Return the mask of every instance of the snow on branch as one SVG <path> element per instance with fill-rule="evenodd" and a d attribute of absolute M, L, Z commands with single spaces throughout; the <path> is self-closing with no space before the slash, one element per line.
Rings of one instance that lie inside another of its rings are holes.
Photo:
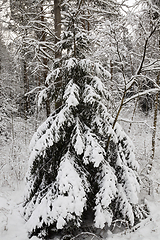
<path fill-rule="evenodd" d="M 73 68 L 78 64 L 78 60 L 75 58 L 70 58 L 70 59 L 66 61 L 66 66 L 65 66 L 68 71 L 69 71 Z"/>
<path fill-rule="evenodd" d="M 153 130 L 153 127 L 146 122 L 148 121 L 137 121 L 124 118 L 119 118 L 118 122 L 119 121 L 122 121 L 130 123 L 140 124 L 144 124 L 145 125 L 149 128 Z"/>
<path fill-rule="evenodd" d="M 121 184 L 118 184 L 118 195 L 120 204 L 119 209 L 125 219 L 127 216 L 132 227 L 134 224 L 134 216 L 132 207 L 127 198 L 126 193 L 125 193 L 123 188 Z"/>
<path fill-rule="evenodd" d="M 135 171 L 134 171 L 130 168 L 126 166 L 121 167 L 123 168 L 123 174 L 122 178 L 123 178 L 125 182 L 124 187 L 123 187 L 126 194 L 126 196 L 129 202 L 133 204 L 137 204 L 138 202 L 138 194 L 140 191 L 140 187 L 135 174 Z"/>
<path fill-rule="evenodd" d="M 51 83 L 52 77 L 53 79 L 54 80 L 58 78 L 61 71 L 60 72 L 60 68 L 58 68 L 52 71 L 52 72 L 48 74 L 46 79 L 45 82 L 45 83 L 49 85 L 50 81 Z"/>
<path fill-rule="evenodd" d="M 93 64 L 95 65 L 95 71 L 98 77 L 99 76 L 105 76 L 109 78 L 110 79 L 111 78 L 111 74 L 101 65 L 98 63 Z"/>
<path fill-rule="evenodd" d="M 87 189 L 89 189 L 89 185 L 84 173 L 83 180 L 80 176 L 76 168 L 75 163 L 75 158 L 70 154 L 72 153 L 68 152 L 62 157 L 56 180 L 52 185 L 44 196 L 37 203 L 35 207 L 34 205 L 34 210 L 28 220 L 27 225 L 28 230 L 31 231 L 35 230 L 37 228 L 41 228 L 45 224 L 48 226 L 52 225 L 56 222 L 56 229 L 62 229 L 69 221 L 74 220 L 76 224 L 80 224 L 81 216 L 86 205 L 87 198 L 86 193 Z M 85 187 L 84 185 L 85 182 Z"/>
<path fill-rule="evenodd" d="M 106 222 L 110 227 L 112 220 L 113 214 L 109 208 L 109 206 L 112 200 L 116 197 L 117 193 L 116 180 L 117 180 L 113 170 L 107 163 L 103 165 L 101 174 L 99 176 L 99 183 L 100 189 L 98 193 L 96 195 L 95 217 L 95 226 L 98 228 L 104 228 Z"/>
<path fill-rule="evenodd" d="M 52 124 L 54 120 L 54 117 L 53 116 L 49 116 L 45 122 L 41 124 L 41 125 L 34 134 L 31 140 L 29 148 L 30 148 L 30 151 L 32 151 L 35 146 L 37 142 L 42 136 L 44 134 L 45 134 L 48 129 L 50 129 L 50 127 Z"/>
<path fill-rule="evenodd" d="M 39 127 L 37 131 L 34 135 L 31 141 L 30 146 L 31 150 L 32 150 L 29 161 L 29 164 L 31 167 L 32 163 L 36 157 L 37 156 L 48 147 L 52 146 L 54 144 L 52 143 L 57 143 L 61 139 L 65 138 L 65 136 L 66 132 L 64 130 L 62 135 L 62 129 L 63 131 L 66 126 L 70 126 L 75 122 L 75 118 L 74 120 L 72 112 L 68 107 L 65 107 L 61 109 L 61 111 L 55 116 L 51 116 Z"/>
<path fill-rule="evenodd" d="M 100 95 L 96 93 L 94 88 L 91 86 L 87 84 L 85 86 L 84 95 L 83 93 L 84 97 L 84 103 L 88 103 L 93 104 L 96 102 L 101 100 L 101 99 Z"/>
<path fill-rule="evenodd" d="M 136 98 L 147 94 L 154 93 L 160 91 L 160 87 L 158 88 L 152 88 L 139 93 L 138 93 L 127 99 L 123 102 L 123 105 L 127 104 L 128 102 Z"/>
<path fill-rule="evenodd" d="M 89 59 L 81 59 L 79 65 L 80 63 L 80 65 L 84 71 L 89 72 L 90 72 L 90 71 L 93 67 L 93 62 Z"/>
<path fill-rule="evenodd" d="M 106 86 L 104 84 L 101 79 L 96 76 L 94 76 L 92 81 L 91 84 L 95 89 L 96 90 L 104 97 L 102 98 L 109 99 L 110 95 L 107 89 L 106 90 Z"/>
<path fill-rule="evenodd" d="M 32 90 L 24 94 L 26 95 L 23 96 L 27 96 L 30 95 L 36 91 L 38 90 L 38 91 L 43 89 L 44 88 L 46 87 L 44 86 L 39 86 L 32 89 Z"/>
<path fill-rule="evenodd" d="M 130 80 L 126 85 L 126 91 L 128 91 L 132 86 L 135 82 L 135 79 L 134 78 Z"/>
<path fill-rule="evenodd" d="M 74 82 L 73 84 L 73 80 L 70 80 L 70 81 L 66 87 L 66 89 L 63 97 L 65 101 L 65 103 L 69 106 L 67 107 L 74 106 L 74 107 L 77 106 L 79 103 L 79 89 L 78 84 L 77 86 Z"/>
<path fill-rule="evenodd" d="M 135 149 L 133 143 L 129 137 L 124 131 L 120 125 L 121 124 L 116 123 L 114 130 L 113 136 L 116 135 L 115 137 L 117 138 L 118 154 L 120 156 L 119 159 L 119 165 L 121 166 L 126 165 L 134 170 L 138 170 L 139 169 L 139 165 L 135 158 L 135 154 L 134 151 Z"/>
<path fill-rule="evenodd" d="M 45 89 L 41 90 L 38 96 L 38 108 L 39 110 L 41 106 L 44 101 L 48 99 L 47 88 L 43 88 Z"/>
<path fill-rule="evenodd" d="M 85 138 L 83 134 L 82 124 L 81 123 L 79 119 L 77 118 L 76 124 L 74 129 L 73 131 L 72 144 L 77 154 L 80 155 L 82 154 L 85 148 Z"/>
<path fill-rule="evenodd" d="M 96 135 L 92 133 L 91 132 L 87 127 L 85 136 L 86 142 L 86 146 L 84 152 L 83 160 L 85 164 L 91 163 L 90 162 L 94 164 L 94 167 L 98 167 L 100 164 L 106 160 L 104 158 L 106 154 L 105 151 L 102 146 L 100 146 L 99 142 Z"/>

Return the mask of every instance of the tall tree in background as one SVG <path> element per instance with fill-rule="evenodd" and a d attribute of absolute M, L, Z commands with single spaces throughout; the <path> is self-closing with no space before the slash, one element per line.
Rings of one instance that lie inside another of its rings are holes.
<path fill-rule="evenodd" d="M 39 29 L 41 29 L 41 31 L 39 31 L 38 38 L 39 42 L 40 42 L 45 45 L 46 40 L 47 41 L 46 24 L 45 17 L 45 13 L 43 5 L 44 1 L 42 1 L 40 7 L 39 5 L 40 11 L 37 13 L 39 13 L 39 17 L 40 17 L 39 21 L 40 21 L 38 25 Z M 47 87 L 49 86 L 46 83 L 46 79 L 48 74 L 48 70 L 47 66 L 48 64 L 48 60 L 47 56 L 46 56 L 42 54 L 42 55 L 41 59 L 42 57 L 43 70 L 41 75 L 42 75 L 41 80 L 40 78 L 39 84 L 43 84 Z M 50 107 L 50 101 L 48 98 L 45 100 L 46 110 L 46 115 L 48 118 L 51 112 Z M 45 51 L 44 52 L 45 54 Z"/>
<path fill-rule="evenodd" d="M 159 14 L 158 5 L 151 4 L 150 0 L 139 2 L 141 9 L 136 13 L 132 13 L 125 17 L 121 16 L 117 17 L 116 21 L 112 21 L 112 17 L 109 21 L 100 22 L 96 30 L 97 35 L 99 39 L 99 46 L 96 46 L 93 56 L 97 58 L 100 56 L 101 60 L 107 65 L 110 59 L 110 70 L 112 78 L 112 85 L 109 86 L 113 89 L 114 99 L 115 106 L 121 102 L 117 112 L 115 112 L 115 107 L 113 107 L 113 116 L 117 113 L 117 118 L 123 106 L 132 100 L 135 100 L 135 104 L 134 113 L 137 106 L 146 114 L 154 107 L 154 98 L 156 99 L 159 94 L 159 86 L 157 83 L 157 72 L 159 68 L 159 44 L 158 40 L 159 28 Z M 153 136 L 152 145 L 155 145 L 155 131 L 153 131 Z M 154 129 L 156 129 L 156 121 L 154 120 Z M 155 110 L 155 118 L 156 120 L 157 110 Z M 141 3 L 145 3 L 142 8 Z"/>
<path fill-rule="evenodd" d="M 152 0 L 152 4 L 154 4 L 151 6 L 152 12 L 152 17 L 153 21 L 159 22 L 159 28 L 156 35 L 157 44 L 156 45 L 159 51 L 159 60 L 160 58 L 160 2 L 155 0 Z M 154 100 L 154 116 L 153 129 L 154 127 L 152 138 L 152 159 L 154 159 L 155 153 L 156 136 L 157 120 L 158 111 L 159 101 L 159 93 L 157 93 Z M 155 69 L 157 77 L 156 82 L 158 86 L 160 83 L 160 66 L 159 68 Z M 152 166 L 152 163 L 151 164 Z"/>
<path fill-rule="evenodd" d="M 11 0 L 10 3 L 11 17 L 12 23 L 11 27 L 14 32 L 15 30 L 15 33 L 19 33 L 18 25 L 19 26 L 24 27 L 29 19 L 27 17 L 27 10 L 29 6 L 28 2 L 19 0 L 17 1 L 13 1 Z M 23 104 L 24 109 L 23 109 L 25 117 L 26 117 L 26 115 L 29 110 L 29 104 L 30 106 L 28 99 L 25 97 L 24 96 L 28 91 L 29 93 L 29 78 L 27 68 L 27 60 L 26 58 L 24 49 L 21 49 L 20 58 L 20 63 L 19 70 L 21 70 L 21 77 L 23 84 L 23 90 L 24 90 L 22 99 L 23 98 L 24 99 Z M 25 28 L 24 34 L 27 35 L 27 32 Z"/>
<path fill-rule="evenodd" d="M 133 54 L 135 57 L 133 62 L 134 68 L 139 64 L 138 69 L 137 67 L 136 73 L 138 77 L 137 80 L 137 84 L 141 90 L 143 90 L 145 94 L 143 96 L 139 96 L 139 106 L 143 112 L 147 114 L 148 112 L 152 110 L 154 111 L 153 124 L 153 130 L 151 148 L 152 151 L 150 160 L 149 161 L 150 169 L 152 169 L 153 160 L 155 153 L 156 134 L 157 118 L 158 111 L 159 91 L 160 87 L 159 86 L 159 79 L 160 61 L 159 63 L 160 55 L 160 44 L 159 40 L 160 26 L 160 8 L 159 1 L 152 1 L 144 0 L 140 10 L 135 16 L 137 24 L 136 34 L 137 38 L 133 42 L 134 50 Z M 158 91 L 157 93 L 152 92 L 152 88 L 156 87 Z"/>
<path fill-rule="evenodd" d="M 26 2 L 24 1 L 11 1 L 10 5 L 11 9 L 12 25 L 12 29 L 16 30 L 17 37 L 15 40 L 18 49 L 22 64 L 22 75 L 24 83 L 24 98 L 26 98 L 26 106 L 27 104 L 28 95 L 25 94 L 38 85 L 39 88 L 43 88 L 47 87 L 45 82 L 49 69 L 50 62 L 53 61 L 54 43 L 54 27 L 50 29 L 49 25 L 54 25 L 50 23 L 53 22 L 51 15 L 51 7 L 48 6 L 49 2 L 47 1 L 33 1 L 31 0 Z M 46 115 L 49 116 L 50 112 L 50 102 L 49 97 L 44 101 L 46 110 Z M 27 110 L 29 106 L 25 109 Z"/>
<path fill-rule="evenodd" d="M 142 207 L 138 205 L 139 180 L 137 172 L 138 168 L 138 164 L 135 158 L 133 145 L 130 139 L 124 132 L 119 124 L 115 123 L 113 128 L 114 120 L 108 112 L 107 106 L 110 99 L 110 94 L 104 82 L 110 81 L 110 73 L 98 63 L 89 59 L 89 51 L 91 40 L 89 32 L 85 30 L 82 18 L 80 1 L 77 5 L 73 2 L 74 6 L 67 4 L 64 13 L 65 18 L 63 22 L 65 31 L 63 31 L 61 39 L 57 45 L 62 52 L 61 65 L 54 65 L 54 69 L 47 78 L 47 84 L 56 87 L 55 83 L 60 79 L 61 83 L 61 87 L 58 92 L 61 104 L 39 128 L 32 138 L 31 145 L 31 153 L 29 163 L 29 170 L 27 176 L 27 183 L 26 196 L 24 206 L 24 213 L 28 229 L 30 236 L 36 235 L 40 237 L 45 237 L 52 232 L 55 233 L 60 230 L 68 231 L 71 233 L 74 227 L 79 228 L 85 221 L 89 215 L 91 218 L 91 223 L 97 228 L 103 228 L 107 225 L 110 226 L 115 222 L 122 222 L 126 225 L 132 226 L 138 221 L 143 218 L 146 214 Z M 45 92 L 41 91 L 41 99 L 43 99 Z M 52 94 L 57 93 L 57 89 L 53 90 Z"/>
<path fill-rule="evenodd" d="M 61 1 L 59 0 L 54 0 L 54 13 L 55 19 L 54 23 L 55 31 L 55 67 L 57 67 L 61 65 L 62 49 L 60 49 L 58 44 L 61 39 L 61 6 Z M 54 84 L 55 84 L 55 94 L 57 95 L 57 99 L 55 101 L 55 109 L 59 108 L 61 106 L 62 102 L 59 98 L 58 93 L 60 89 L 61 91 L 62 85 L 62 80 L 60 76 L 59 78 L 57 78 Z"/>

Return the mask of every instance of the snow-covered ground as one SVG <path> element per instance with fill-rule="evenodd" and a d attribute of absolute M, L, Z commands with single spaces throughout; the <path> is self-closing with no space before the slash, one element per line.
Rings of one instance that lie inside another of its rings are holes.
<path fill-rule="evenodd" d="M 109 238 L 106 239 L 111 240 L 160 240 L 160 202 L 154 202 L 148 201 L 148 203 L 150 210 L 150 215 L 147 219 L 143 220 L 140 224 L 136 225 L 133 229 L 125 231 L 121 233 L 117 234 L 109 234 Z"/>
<path fill-rule="evenodd" d="M 13 191 L 9 188 L 2 188 L 0 192 L 0 240 L 28 240 L 27 231 L 25 227 L 25 222 L 23 218 L 21 213 L 22 209 L 23 194 L 24 184 L 23 184 L 18 187 L 18 189 Z M 150 200 L 148 203 L 151 213 L 149 217 L 141 222 L 140 224 L 136 225 L 133 229 L 122 232 L 121 233 L 113 234 L 110 231 L 108 234 L 107 240 L 160 240 L 160 201 L 156 201 Z M 32 240 L 36 240 L 37 238 L 33 236 Z"/>
<path fill-rule="evenodd" d="M 17 190 L 13 190 L 9 188 L 1 188 L 0 195 L 0 223 L 1 221 L 0 230 L 0 239 L 3 240 L 28 240 L 26 228 L 25 230 L 25 223 L 21 215 L 21 211 L 23 196 L 23 190 L 22 186 L 19 186 Z"/>

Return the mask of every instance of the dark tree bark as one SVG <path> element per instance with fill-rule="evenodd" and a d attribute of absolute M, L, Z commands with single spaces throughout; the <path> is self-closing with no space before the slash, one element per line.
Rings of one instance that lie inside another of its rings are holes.
<path fill-rule="evenodd" d="M 61 34 L 61 11 L 60 0 L 54 0 L 54 8 L 55 24 L 54 22 L 55 30 L 55 60 L 57 60 L 57 64 L 55 65 L 59 64 L 60 67 L 60 60 L 62 56 L 62 52 L 61 51 L 58 47 L 57 44 L 60 40 Z M 59 78 L 57 78 L 55 82 L 55 86 L 57 98 L 55 101 L 55 109 L 58 109 L 62 104 L 61 98 L 58 98 L 59 92 L 61 91 L 62 87 L 62 80 L 60 76 Z"/>
<path fill-rule="evenodd" d="M 61 13 L 60 0 L 54 0 L 54 10 L 55 22 L 54 26 L 55 24 L 55 44 L 57 44 L 59 42 L 61 34 Z M 55 56 L 56 60 L 58 58 L 60 59 L 62 55 L 61 51 L 56 47 L 55 52 Z"/>
<path fill-rule="evenodd" d="M 25 110 L 24 108 L 25 115 L 25 117 L 27 113 L 28 113 L 30 105 L 28 97 L 25 96 L 26 93 L 29 92 L 29 82 L 27 74 L 27 63 L 25 58 L 25 56 L 22 60 L 23 75 L 23 79 L 24 93 L 25 102 L 24 106 Z"/>
<path fill-rule="evenodd" d="M 46 81 L 48 71 L 47 69 L 47 65 L 48 61 L 44 56 L 42 60 L 44 68 L 43 73 L 43 80 L 46 87 L 48 87 L 48 86 L 45 81 Z M 50 107 L 50 101 L 48 98 L 45 102 L 46 108 L 46 114 L 48 118 L 51 112 Z M 44 30 L 45 29 L 42 29 L 41 36 L 42 43 L 43 42 L 47 41 L 46 40 L 46 34 Z M 43 6 L 41 6 L 41 15 L 42 13 L 41 18 L 41 22 L 43 23 L 45 22 L 45 18 L 43 12 Z M 46 65 L 46 69 L 45 67 Z"/>

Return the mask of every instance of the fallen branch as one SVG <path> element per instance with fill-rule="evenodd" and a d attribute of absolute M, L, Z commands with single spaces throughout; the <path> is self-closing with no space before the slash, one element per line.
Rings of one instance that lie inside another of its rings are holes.
<path fill-rule="evenodd" d="M 121 236 L 126 235 L 130 233 L 134 232 L 143 226 L 147 225 L 148 224 L 152 221 L 152 217 L 150 216 L 144 220 L 141 221 L 141 222 L 130 229 L 128 229 L 124 231 L 119 234 L 115 234 L 118 236 L 118 235 Z"/>
<path fill-rule="evenodd" d="M 96 239 L 101 240 L 101 238 L 95 234 L 90 232 L 81 232 L 81 233 L 70 239 L 71 240 L 76 240 L 76 238 L 81 237 L 85 235 L 87 235 L 92 236 L 91 240 L 92 240 Z"/>

